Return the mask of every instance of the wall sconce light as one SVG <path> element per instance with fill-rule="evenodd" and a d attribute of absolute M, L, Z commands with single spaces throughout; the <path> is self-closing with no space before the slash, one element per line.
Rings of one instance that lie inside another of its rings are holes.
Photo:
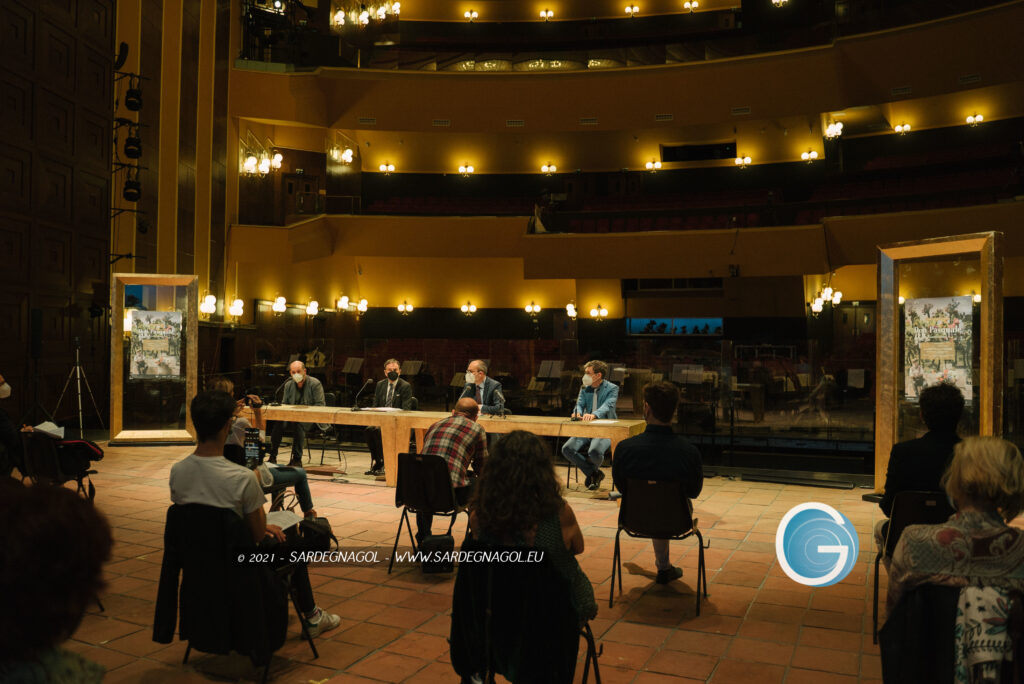
<path fill-rule="evenodd" d="M 343 311 L 348 309 L 350 301 L 348 296 L 342 295 L 336 301 L 336 308 Z"/>
<path fill-rule="evenodd" d="M 809 304 L 811 313 L 814 315 L 820 314 L 823 310 L 826 303 L 830 304 L 834 307 L 839 305 L 842 300 L 843 294 L 840 290 L 835 290 L 830 286 L 831 274 L 828 283 L 816 294 L 814 299 Z"/>
<path fill-rule="evenodd" d="M 403 301 L 402 303 L 397 306 L 398 311 L 403 315 L 407 315 L 413 311 L 413 305 L 407 303 L 407 301 Z"/>
<path fill-rule="evenodd" d="M 206 294 L 199 306 L 199 311 L 206 316 L 208 316 L 216 312 L 216 305 L 217 299 L 215 295 L 211 294 Z"/>
<path fill-rule="evenodd" d="M 630 17 L 632 17 L 639 13 L 639 7 L 634 4 L 632 5 L 627 5 L 625 8 L 625 13 Z"/>
<path fill-rule="evenodd" d="M 683 5 L 685 9 L 691 13 L 700 6 L 698 0 L 686 0 Z"/>
<path fill-rule="evenodd" d="M 340 155 L 340 159 L 343 163 L 348 164 L 352 163 L 354 156 L 354 151 L 350 148 L 346 148 Z"/>
<path fill-rule="evenodd" d="M 239 318 L 243 316 L 244 310 L 244 303 L 242 299 L 236 297 L 232 302 L 229 308 L 228 312 L 232 317 Z"/>
<path fill-rule="evenodd" d="M 318 315 L 319 311 L 319 304 L 317 300 L 312 300 L 306 305 L 305 311 L 307 316 L 314 317 Z"/>
<path fill-rule="evenodd" d="M 459 166 L 459 173 L 464 177 L 468 177 L 474 173 L 474 167 L 467 162 L 463 163 L 465 164 Z"/>
<path fill-rule="evenodd" d="M 771 0 L 774 7 L 781 7 L 787 4 L 788 0 Z"/>
<path fill-rule="evenodd" d="M 339 8 L 334 13 L 332 17 L 332 22 L 336 27 L 340 27 L 345 25 L 345 14 L 343 10 Z"/>
<path fill-rule="evenodd" d="M 911 124 L 898 124 L 893 128 L 897 134 L 904 135 L 911 130 Z"/>
<path fill-rule="evenodd" d="M 801 154 L 801 159 L 810 163 L 817 159 L 819 155 L 816 150 L 809 150 Z"/>
<path fill-rule="evenodd" d="M 394 2 L 391 7 L 392 13 L 397 16 L 400 15 L 401 7 L 401 2 Z"/>
<path fill-rule="evenodd" d="M 532 301 L 531 303 L 525 306 L 525 311 L 533 317 L 535 317 L 541 310 L 541 306 Z"/>
<path fill-rule="evenodd" d="M 541 166 L 541 171 L 546 175 L 551 175 L 557 171 L 557 167 L 549 161 L 549 162 Z"/>
<path fill-rule="evenodd" d="M 656 160 L 652 160 L 645 163 L 645 167 L 648 171 L 655 172 L 663 167 L 661 161 Z"/>
<path fill-rule="evenodd" d="M 553 11 L 549 9 L 545 9 L 540 11 L 540 18 L 546 22 L 550 20 L 553 16 Z"/>
<path fill-rule="evenodd" d="M 471 24 L 478 16 L 478 12 L 475 10 L 468 10 L 464 12 L 464 16 Z"/>
<path fill-rule="evenodd" d="M 368 10 L 364 9 L 360 13 L 358 18 L 360 26 L 365 26 L 369 24 L 370 16 Z"/>
<path fill-rule="evenodd" d="M 395 169 L 394 165 L 387 161 L 379 166 L 379 171 L 386 175 L 390 175 Z"/>
<path fill-rule="evenodd" d="M 368 310 L 368 302 L 366 298 L 362 298 L 356 306 L 357 313 L 360 315 L 364 313 Z"/>
<path fill-rule="evenodd" d="M 258 173 L 258 164 L 259 160 L 253 155 L 248 155 L 243 162 L 243 172 L 249 175 L 254 175 Z"/>
<path fill-rule="evenodd" d="M 376 16 L 379 21 L 383 21 L 386 18 L 387 10 L 385 6 L 382 6 L 377 9 Z"/>
<path fill-rule="evenodd" d="M 279 316 L 285 312 L 287 307 L 286 300 L 285 296 L 277 296 L 274 301 L 271 308 L 274 313 Z"/>
<path fill-rule="evenodd" d="M 966 117 L 966 123 L 972 126 L 976 126 L 980 123 L 984 121 L 983 115 L 979 114 L 973 114 Z"/>
<path fill-rule="evenodd" d="M 595 319 L 602 320 L 608 316 L 608 310 L 598 303 L 596 307 L 590 310 L 590 316 Z"/>
<path fill-rule="evenodd" d="M 827 126 L 825 132 L 825 137 L 830 140 L 841 136 L 844 126 L 842 122 L 830 122 Z"/>
<path fill-rule="evenodd" d="M 973 302 L 977 304 L 981 302 L 982 300 L 982 295 L 972 292 L 973 300 Z"/>
<path fill-rule="evenodd" d="M 283 155 L 279 152 L 275 152 L 270 159 L 270 167 L 275 170 L 279 170 L 281 168 L 283 160 Z"/>
<path fill-rule="evenodd" d="M 461 306 L 461 310 L 464 315 L 470 316 L 474 314 L 477 310 L 477 306 L 468 301 L 467 300 L 467 303 Z"/>
<path fill-rule="evenodd" d="M 575 305 L 572 303 L 568 303 L 566 306 L 566 313 L 570 318 L 575 320 L 577 317 L 577 311 Z"/>
<path fill-rule="evenodd" d="M 741 157 L 735 157 L 735 165 L 741 168 L 746 168 L 752 161 L 751 156 L 745 156 Z"/>

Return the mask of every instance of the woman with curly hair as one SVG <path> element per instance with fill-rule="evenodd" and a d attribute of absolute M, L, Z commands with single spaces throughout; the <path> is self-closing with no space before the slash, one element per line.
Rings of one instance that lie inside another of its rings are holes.
<path fill-rule="evenodd" d="M 570 585 L 572 603 L 582 624 L 596 615 L 597 609 L 592 586 L 574 557 L 584 550 L 583 536 L 572 509 L 564 499 L 550 459 L 539 439 L 529 432 L 519 430 L 511 432 L 496 443 L 483 469 L 470 504 L 470 533 L 478 540 L 500 545 L 523 545 L 542 550 Z"/>
<path fill-rule="evenodd" d="M 77 630 L 87 606 L 95 601 L 104 587 L 102 565 L 111 556 L 112 536 L 108 521 L 89 502 L 68 489 L 42 484 L 26 487 L 14 479 L 0 477 L 0 592 L 4 602 L 0 617 L 0 681 L 25 684 L 100 684 L 105 668 L 59 646 Z"/>

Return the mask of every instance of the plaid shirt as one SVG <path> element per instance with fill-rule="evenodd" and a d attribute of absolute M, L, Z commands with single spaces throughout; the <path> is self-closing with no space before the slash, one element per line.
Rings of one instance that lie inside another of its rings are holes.
<path fill-rule="evenodd" d="M 479 472 L 487 455 L 485 430 L 477 423 L 459 414 L 445 418 L 431 426 L 425 436 L 422 453 L 439 455 L 447 461 L 449 473 L 454 487 L 468 486 L 470 481 L 467 475 L 467 469 L 471 462 L 475 472 Z"/>

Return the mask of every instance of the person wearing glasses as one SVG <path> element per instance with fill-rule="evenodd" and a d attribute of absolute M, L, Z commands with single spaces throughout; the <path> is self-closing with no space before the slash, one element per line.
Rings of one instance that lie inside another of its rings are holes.
<path fill-rule="evenodd" d="M 502 415 L 504 409 L 505 401 L 501 385 L 498 381 L 487 376 L 488 368 L 485 362 L 479 358 L 469 363 L 465 375 L 466 385 L 460 397 L 474 399 L 480 408 L 480 413 Z"/>

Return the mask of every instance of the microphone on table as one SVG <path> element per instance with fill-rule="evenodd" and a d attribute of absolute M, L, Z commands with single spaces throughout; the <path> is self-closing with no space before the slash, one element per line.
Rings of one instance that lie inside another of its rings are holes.
<path fill-rule="evenodd" d="M 501 407 L 498 413 L 503 419 L 504 418 L 512 413 L 508 410 L 505 407 L 506 400 L 500 389 L 496 389 L 494 393 Z"/>
<path fill-rule="evenodd" d="M 273 401 L 270 402 L 269 406 L 277 406 L 281 405 L 281 401 L 278 400 L 278 395 L 292 378 L 288 378 L 274 391 L 273 396 Z"/>
<path fill-rule="evenodd" d="M 364 390 L 374 382 L 372 378 L 371 378 L 366 380 L 366 381 L 362 387 L 357 393 L 353 400 L 352 410 L 355 411 L 361 410 L 358 404 L 358 400 Z"/>

